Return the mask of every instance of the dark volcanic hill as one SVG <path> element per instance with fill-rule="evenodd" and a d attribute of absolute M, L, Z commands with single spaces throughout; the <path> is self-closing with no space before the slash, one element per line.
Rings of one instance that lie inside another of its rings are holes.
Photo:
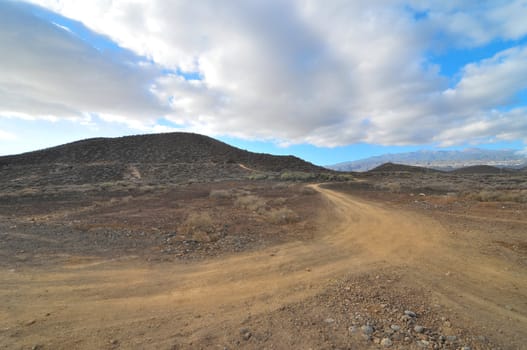
<path fill-rule="evenodd" d="M 231 179 L 247 174 L 248 169 L 265 172 L 299 171 L 310 172 L 327 172 L 327 170 L 293 156 L 278 156 L 248 152 L 203 135 L 188 133 L 166 133 L 110 138 L 97 138 L 84 140 L 42 150 L 16 155 L 0 157 L 0 172 L 4 181 L 20 181 L 33 179 L 31 183 L 74 184 L 136 179 L 155 181 L 171 181 L 178 182 L 190 180 Z"/>
<path fill-rule="evenodd" d="M 494 174 L 507 173 L 514 172 L 513 170 L 509 169 L 503 169 L 491 166 L 485 165 L 474 165 L 476 166 L 471 166 L 458 169 L 452 171 L 452 173 L 461 174 Z"/>
<path fill-rule="evenodd" d="M 392 163 L 388 162 L 374 168 L 368 171 L 369 173 L 392 172 L 390 173 L 397 172 L 403 172 L 418 173 L 439 172 L 438 170 L 421 167 Z"/>

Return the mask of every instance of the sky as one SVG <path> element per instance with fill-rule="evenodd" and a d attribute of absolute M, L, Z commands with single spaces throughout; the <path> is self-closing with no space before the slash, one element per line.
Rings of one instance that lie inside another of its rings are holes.
<path fill-rule="evenodd" d="M 187 131 L 208 135 L 247 150 L 277 154 L 294 154 L 320 166 L 382 154 L 429 149 L 462 149 L 468 147 L 527 150 L 527 0 L 488 1 L 346 0 L 317 1 L 313 0 L 208 0 L 192 1 L 172 0 L 39 0 L 23 1 L 1 0 L 0 5 L 0 155 L 21 153 L 86 138 L 178 131 Z"/>

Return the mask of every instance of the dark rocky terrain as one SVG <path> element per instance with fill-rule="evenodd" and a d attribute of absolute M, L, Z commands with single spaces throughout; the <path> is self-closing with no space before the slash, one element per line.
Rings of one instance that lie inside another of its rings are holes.
<path fill-rule="evenodd" d="M 42 150 L 17 155 L 0 157 L 0 172 L 2 179 L 0 186 L 31 186 L 96 183 L 136 180 L 155 183 L 164 182 L 180 183 L 191 181 L 204 181 L 242 179 L 259 172 L 278 174 L 289 172 L 329 173 L 327 169 L 319 167 L 293 156 L 277 156 L 249 152 L 231 146 L 206 136 L 188 133 L 168 133 L 162 134 L 131 136 L 115 138 L 99 138 L 84 140 Z"/>

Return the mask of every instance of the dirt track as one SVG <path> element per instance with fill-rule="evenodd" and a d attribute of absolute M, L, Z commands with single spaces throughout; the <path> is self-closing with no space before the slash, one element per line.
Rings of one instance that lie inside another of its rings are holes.
<path fill-rule="evenodd" d="M 249 252 L 204 262 L 146 264 L 134 257 L 118 260 L 97 260 L 80 258 L 67 265 L 42 268 L 34 267 L 13 271 L 0 270 L 0 344 L 6 349 L 31 348 L 38 344 L 47 349 L 173 348 L 203 346 L 209 348 L 221 348 L 230 341 L 248 315 L 262 317 L 290 304 L 301 302 L 326 290 L 328 284 L 344 276 L 359 276 L 388 268 L 401 274 L 405 281 L 431 293 L 435 301 L 463 315 L 463 321 L 477 328 L 500 331 L 496 338 L 503 347 L 520 348 L 527 338 L 527 271 L 502 259 L 480 253 L 477 241 L 461 244 L 453 239 L 436 220 L 408 211 L 396 210 L 316 186 L 322 192 L 334 214 L 321 219 L 321 227 L 327 227 L 309 242 L 292 242 L 255 252 Z M 274 337 L 274 348 L 286 348 L 287 340 Z M 236 346 L 258 347 L 250 341 Z M 358 343 L 358 347 L 375 346 Z"/>

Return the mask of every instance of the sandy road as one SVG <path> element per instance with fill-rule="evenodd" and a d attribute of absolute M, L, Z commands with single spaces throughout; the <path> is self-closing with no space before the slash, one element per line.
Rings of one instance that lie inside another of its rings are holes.
<path fill-rule="evenodd" d="M 323 290 L 329 281 L 345 274 L 369 272 L 385 266 L 399 268 L 417 284 L 436 293 L 438 300 L 467 313 L 467 318 L 484 327 L 493 327 L 498 324 L 514 337 L 523 337 L 527 328 L 527 271 L 498 259 L 480 254 L 476 245 L 458 244 L 446 233 L 438 222 L 411 212 L 397 211 L 316 186 L 324 195 L 333 215 L 319 219 L 326 229 L 309 242 L 293 242 L 256 252 L 250 252 L 205 262 L 148 265 L 136 259 L 81 262 L 64 266 L 29 267 L 14 271 L 0 271 L 0 349 L 30 348 L 36 344 L 44 344 L 45 348 L 84 349 L 125 348 L 170 348 L 176 339 L 192 340 L 207 336 L 222 334 L 229 326 L 250 315 L 270 312 L 285 304 L 302 300 Z"/>

